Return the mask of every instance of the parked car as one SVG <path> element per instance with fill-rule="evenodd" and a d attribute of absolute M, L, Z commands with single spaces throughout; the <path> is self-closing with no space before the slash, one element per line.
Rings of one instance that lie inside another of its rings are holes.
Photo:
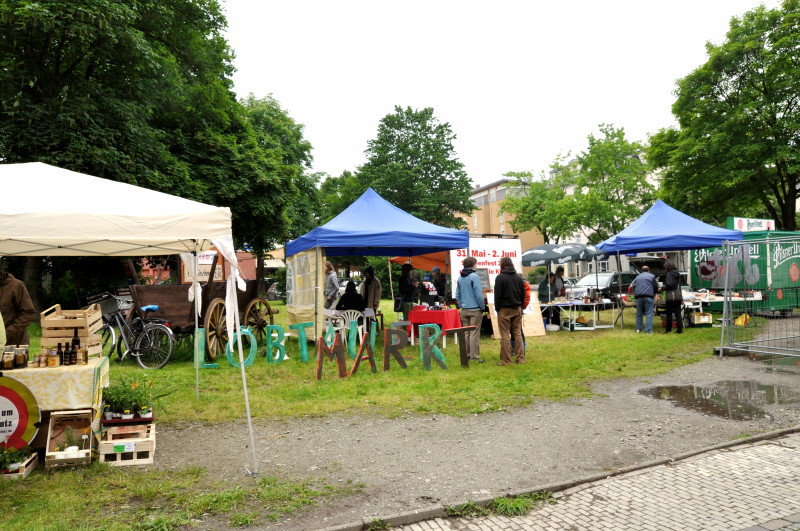
<path fill-rule="evenodd" d="M 361 284 L 361 280 L 356 278 L 340 278 L 339 294 L 340 298 L 345 293 L 346 287 L 348 282 L 353 281 L 355 284 L 357 292 Z"/>
<path fill-rule="evenodd" d="M 581 299 L 587 296 L 590 289 L 595 289 L 601 294 L 602 298 L 606 298 L 617 302 L 619 292 L 626 294 L 629 287 L 636 276 L 634 273 L 602 272 L 604 273 L 591 273 L 582 278 L 574 285 L 567 288 L 567 299 Z M 622 285 L 620 287 L 620 276 Z"/>

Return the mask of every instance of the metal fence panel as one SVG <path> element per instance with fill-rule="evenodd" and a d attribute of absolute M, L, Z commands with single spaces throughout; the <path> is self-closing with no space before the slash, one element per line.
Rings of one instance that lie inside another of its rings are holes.
<path fill-rule="evenodd" d="M 800 357 L 800 314 L 796 314 L 795 310 L 800 302 L 800 236 L 754 239 L 726 243 L 719 258 L 722 264 L 724 283 L 723 323 L 720 352 L 741 351 L 754 355 L 774 355 Z"/>

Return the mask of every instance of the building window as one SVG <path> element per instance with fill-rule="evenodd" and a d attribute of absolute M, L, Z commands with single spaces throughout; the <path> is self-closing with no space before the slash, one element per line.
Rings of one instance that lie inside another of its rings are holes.
<path fill-rule="evenodd" d="M 505 189 L 501 189 L 496 192 L 496 199 L 497 201 L 501 201 L 505 198 L 506 194 L 506 190 Z"/>
<path fill-rule="evenodd" d="M 598 272 L 608 272 L 609 270 L 609 262 L 607 261 L 599 261 L 598 264 Z"/>
<path fill-rule="evenodd" d="M 505 219 L 504 216 L 504 212 L 500 212 L 498 216 L 499 220 L 499 221 L 501 224 L 504 223 Z"/>
<path fill-rule="evenodd" d="M 487 196 L 488 195 L 484 194 L 479 196 L 474 199 L 474 203 L 476 207 L 480 207 L 486 205 L 487 203 Z"/>
<path fill-rule="evenodd" d="M 506 225 L 502 224 L 500 226 L 500 234 L 505 234 L 505 226 Z"/>
<path fill-rule="evenodd" d="M 495 202 L 496 200 L 496 192 L 493 188 L 490 192 L 490 202 Z"/>
<path fill-rule="evenodd" d="M 478 224 L 478 218 L 477 214 L 473 214 L 473 230 L 477 230 Z"/>

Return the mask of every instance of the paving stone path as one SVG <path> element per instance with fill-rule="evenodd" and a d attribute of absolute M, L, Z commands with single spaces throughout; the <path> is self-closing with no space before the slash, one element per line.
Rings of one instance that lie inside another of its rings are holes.
<path fill-rule="evenodd" d="M 582 485 L 554 494 L 557 503 L 541 507 L 522 517 L 491 516 L 472 519 L 457 518 L 429 520 L 398 528 L 407 531 L 477 531 L 502 530 L 547 531 L 582 530 L 723 531 L 800 530 L 800 434 L 794 433 L 780 438 L 709 452 L 669 464 L 656 466 Z"/>

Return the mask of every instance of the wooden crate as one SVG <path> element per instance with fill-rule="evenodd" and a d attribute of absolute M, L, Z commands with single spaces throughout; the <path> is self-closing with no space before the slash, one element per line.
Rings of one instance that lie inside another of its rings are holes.
<path fill-rule="evenodd" d="M 79 337 L 84 338 L 100 330 L 103 324 L 102 319 L 102 313 L 98 304 L 94 304 L 88 310 L 62 310 L 60 305 L 56 304 L 41 313 L 42 338 L 61 338 L 68 337 L 71 342 L 76 328 Z"/>
<path fill-rule="evenodd" d="M 35 451 L 22 465 L 17 471 L 11 472 L 7 472 L 0 474 L 0 480 L 16 480 L 28 477 L 38 464 L 38 455 Z"/>
<path fill-rule="evenodd" d="M 156 445 L 156 435 L 155 424 L 139 424 L 137 425 L 126 425 L 112 426 L 107 429 L 98 447 L 100 462 L 105 462 L 112 466 L 128 466 L 153 464 Z"/>
<path fill-rule="evenodd" d="M 102 336 L 95 334 L 90 336 L 80 338 L 81 346 L 87 349 L 89 357 L 93 356 L 100 355 L 102 351 Z M 73 337 L 41 337 L 40 344 L 42 348 L 56 348 L 59 342 L 63 346 L 67 343 L 71 344 Z"/>
<path fill-rule="evenodd" d="M 91 430 L 92 414 L 92 409 L 57 411 L 51 412 L 45 458 L 45 467 L 48 468 L 90 464 L 94 438 Z M 80 439 L 83 434 L 88 435 L 84 448 L 72 452 L 56 451 L 56 448 L 63 444 L 67 427 L 72 427 L 76 436 Z"/>

